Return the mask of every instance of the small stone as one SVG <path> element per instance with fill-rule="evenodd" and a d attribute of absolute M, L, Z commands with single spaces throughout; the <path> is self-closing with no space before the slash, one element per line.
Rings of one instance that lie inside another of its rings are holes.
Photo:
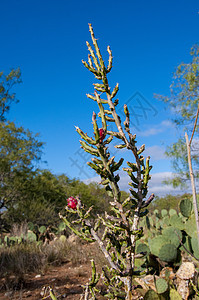
<path fill-rule="evenodd" d="M 5 297 L 9 297 L 9 299 L 12 295 L 12 291 L 8 291 L 10 292 L 6 292 L 5 295 L 4 293 Z"/>
<path fill-rule="evenodd" d="M 193 263 L 191 262 L 183 262 L 180 267 L 176 273 L 177 281 L 177 292 L 179 293 L 183 300 L 188 300 L 190 294 L 190 290 L 189 285 L 191 279 L 194 285 L 195 284 L 197 283 L 197 272 Z"/>
<path fill-rule="evenodd" d="M 40 278 L 41 276 L 41 274 L 39 274 L 34 277 L 36 278 Z"/>
<path fill-rule="evenodd" d="M 180 267 L 177 272 L 176 275 L 178 278 L 186 280 L 186 279 L 190 279 L 194 277 L 195 273 L 195 267 L 193 263 L 191 262 L 184 262 Z"/>

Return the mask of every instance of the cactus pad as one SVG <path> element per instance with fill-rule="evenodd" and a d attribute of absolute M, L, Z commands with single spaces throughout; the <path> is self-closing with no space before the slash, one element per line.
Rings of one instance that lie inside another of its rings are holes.
<path fill-rule="evenodd" d="M 197 237 L 192 237 L 191 240 L 191 244 L 194 255 L 198 258 L 199 258 L 199 253 L 198 242 Z"/>
<path fill-rule="evenodd" d="M 158 294 L 162 294 L 167 291 L 168 287 L 168 285 L 165 279 L 161 278 L 157 278 L 155 281 L 155 283 L 156 289 Z"/>
<path fill-rule="evenodd" d="M 35 233 L 29 230 L 27 234 L 27 239 L 29 242 L 33 242 L 37 241 L 37 237 Z"/>
<path fill-rule="evenodd" d="M 168 215 L 166 216 L 162 219 L 163 223 L 163 227 L 166 226 L 168 226 L 170 223 L 170 219 Z"/>
<path fill-rule="evenodd" d="M 46 227 L 44 226 L 40 226 L 39 229 L 38 229 L 41 234 L 44 234 L 45 230 L 46 232 Z"/>
<path fill-rule="evenodd" d="M 142 252 L 146 253 L 145 256 L 149 254 L 150 252 L 150 250 L 147 244 L 143 243 L 140 243 L 137 248 L 137 253 L 141 253 Z"/>
<path fill-rule="evenodd" d="M 170 295 L 169 293 L 170 299 L 171 300 L 182 300 L 182 299 L 178 292 L 174 289 L 170 289 Z"/>
<path fill-rule="evenodd" d="M 162 209 L 161 212 L 162 217 L 163 219 L 166 215 L 167 216 L 168 213 L 166 209 Z"/>
<path fill-rule="evenodd" d="M 177 248 L 180 244 L 180 240 L 182 240 L 182 232 L 178 229 L 174 227 L 170 226 L 168 227 L 164 229 L 163 228 L 162 235 L 163 235 L 165 240 L 166 240 L 166 243 L 170 243 L 174 245 Z"/>
<path fill-rule="evenodd" d="M 196 225 L 195 216 L 193 215 L 192 214 L 191 218 L 189 218 L 185 225 L 186 225 L 185 228 L 185 230 L 188 235 L 192 237 L 193 235 L 193 237 L 196 236 Z"/>
<path fill-rule="evenodd" d="M 190 217 L 192 210 L 192 202 L 188 199 L 183 199 L 180 203 L 179 208 L 180 206 L 180 210 L 183 216 L 188 218 L 189 217 Z"/>
<path fill-rule="evenodd" d="M 160 299 L 157 293 L 153 290 L 148 290 L 144 297 L 144 300 L 159 300 Z"/>
<path fill-rule="evenodd" d="M 160 260 L 167 262 L 172 262 L 176 260 L 177 256 L 177 249 L 175 245 L 171 244 L 164 244 L 161 248 L 159 252 L 159 255 L 158 256 Z"/>
<path fill-rule="evenodd" d="M 169 211 L 169 215 L 172 216 L 178 213 L 176 211 L 175 209 L 170 209 Z"/>
<path fill-rule="evenodd" d="M 170 218 L 170 222 L 171 226 L 173 226 L 179 229 L 180 230 L 184 230 L 185 226 L 184 222 L 183 222 L 181 217 L 180 217 L 176 214 L 177 215 L 172 215 Z"/>
<path fill-rule="evenodd" d="M 66 236 L 65 235 L 61 235 L 59 238 L 59 239 L 62 243 L 66 242 Z"/>
<path fill-rule="evenodd" d="M 167 241 L 166 240 L 162 235 L 160 235 L 154 238 L 149 240 L 149 246 L 152 254 L 156 255 L 154 256 L 159 256 L 159 252 L 161 248 L 164 244 L 166 244 Z"/>

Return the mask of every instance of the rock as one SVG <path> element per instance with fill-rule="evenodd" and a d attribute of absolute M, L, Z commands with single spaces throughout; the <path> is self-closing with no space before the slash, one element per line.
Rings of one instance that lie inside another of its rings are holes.
<path fill-rule="evenodd" d="M 183 300 L 187 300 L 189 296 L 190 292 L 189 285 L 190 280 L 192 280 L 193 284 L 197 285 L 197 272 L 193 263 L 191 262 L 183 262 L 180 267 L 176 273 L 177 281 L 176 283 L 177 287 L 177 292 L 179 293 Z"/>
<path fill-rule="evenodd" d="M 172 280 L 174 279 L 175 275 L 174 270 L 173 272 L 173 268 L 169 267 L 166 267 L 162 269 L 160 273 L 160 277 L 166 279 L 167 277 Z"/>
<path fill-rule="evenodd" d="M 145 277 L 141 278 L 135 278 L 136 282 L 141 285 L 144 290 L 148 290 L 150 288 L 156 292 L 156 289 L 154 281 L 154 275 L 146 275 Z M 159 277 L 155 276 L 156 279 Z"/>
<path fill-rule="evenodd" d="M 13 292 L 11 291 L 9 291 L 5 293 L 4 296 L 10 298 L 12 296 Z"/>

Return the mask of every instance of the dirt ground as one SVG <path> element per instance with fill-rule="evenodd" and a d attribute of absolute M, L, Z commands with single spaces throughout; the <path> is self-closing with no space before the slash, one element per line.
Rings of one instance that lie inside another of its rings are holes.
<path fill-rule="evenodd" d="M 1 283 L 0 300 L 13 300 L 30 299 L 28 300 L 52 299 L 49 297 L 49 292 L 45 294 L 45 289 L 50 286 L 55 293 L 58 299 L 66 299 L 71 300 L 75 299 L 78 300 L 83 291 L 82 285 L 86 283 L 91 275 L 91 271 L 90 264 L 79 265 L 75 267 L 70 264 L 72 263 L 67 263 L 57 267 L 50 267 L 45 274 L 35 274 L 27 275 L 25 286 L 21 289 L 13 291 L 6 291 L 3 285 L 3 280 L 2 278 Z"/>

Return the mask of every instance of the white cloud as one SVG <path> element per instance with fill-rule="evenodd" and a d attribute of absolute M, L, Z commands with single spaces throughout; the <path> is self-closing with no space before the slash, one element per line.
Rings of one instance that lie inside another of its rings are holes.
<path fill-rule="evenodd" d="M 86 179 L 82 181 L 86 184 L 90 184 L 88 183 L 94 182 L 99 183 L 101 181 L 100 176 L 96 176 L 88 179 Z"/>
<path fill-rule="evenodd" d="M 199 138 L 193 138 L 192 143 L 191 149 L 192 155 L 198 155 L 199 157 Z"/>
<path fill-rule="evenodd" d="M 155 146 L 147 147 L 144 152 L 145 156 L 150 156 L 153 161 L 159 161 L 157 160 L 167 159 L 167 158 L 165 154 L 165 150 L 164 148 L 157 145 L 153 145 Z"/>
<path fill-rule="evenodd" d="M 149 192 L 148 194 L 154 193 L 157 196 L 164 196 L 167 194 L 180 194 L 185 192 L 181 190 L 180 187 L 175 189 L 170 185 L 165 185 L 163 182 L 164 180 L 172 178 L 175 176 L 172 172 L 159 172 L 161 173 L 157 173 L 151 174 L 151 179 L 149 182 Z M 120 189 L 128 192 L 129 187 L 128 183 L 130 180 L 128 176 L 128 175 L 120 173 Z M 187 192 L 191 192 L 191 188 L 187 190 L 185 191 Z"/>
<path fill-rule="evenodd" d="M 175 175 L 171 172 L 161 172 L 159 173 L 155 173 L 151 175 L 151 179 L 149 182 L 149 192 L 152 193 L 153 193 L 158 196 L 163 196 L 167 194 L 178 194 L 182 193 L 182 190 L 179 188 L 174 189 L 172 186 L 173 185 L 167 185 L 163 184 L 163 181 L 169 179 L 173 178 Z"/>
<path fill-rule="evenodd" d="M 154 127 L 149 129 L 148 129 L 144 131 L 141 131 L 139 134 L 139 136 L 146 137 L 159 134 L 160 133 L 163 131 L 162 128 Z"/>
<path fill-rule="evenodd" d="M 173 125 L 171 121 L 167 120 L 163 120 L 160 124 L 154 125 L 152 128 L 152 126 L 148 129 L 144 131 L 140 131 L 138 134 L 140 135 L 138 136 L 146 137 L 154 135 L 156 135 L 165 131 L 168 129 L 173 127 Z"/>
<path fill-rule="evenodd" d="M 168 194 L 180 194 L 185 192 L 183 191 L 179 188 L 174 189 L 171 185 L 166 185 L 162 183 L 165 180 L 174 177 L 174 174 L 171 172 L 159 172 L 161 173 L 157 173 L 151 174 L 151 179 L 149 182 L 149 190 L 148 194 L 149 196 L 152 192 L 153 193 L 157 196 L 164 196 Z M 119 185 L 121 190 L 123 190 L 127 192 L 129 191 L 129 187 L 128 183 L 130 180 L 129 176 L 125 173 L 125 172 L 121 171 L 119 172 L 120 178 Z M 87 184 L 91 182 L 100 182 L 100 177 L 97 176 L 83 181 Z M 185 191 L 191 193 L 191 186 L 190 188 Z"/>

